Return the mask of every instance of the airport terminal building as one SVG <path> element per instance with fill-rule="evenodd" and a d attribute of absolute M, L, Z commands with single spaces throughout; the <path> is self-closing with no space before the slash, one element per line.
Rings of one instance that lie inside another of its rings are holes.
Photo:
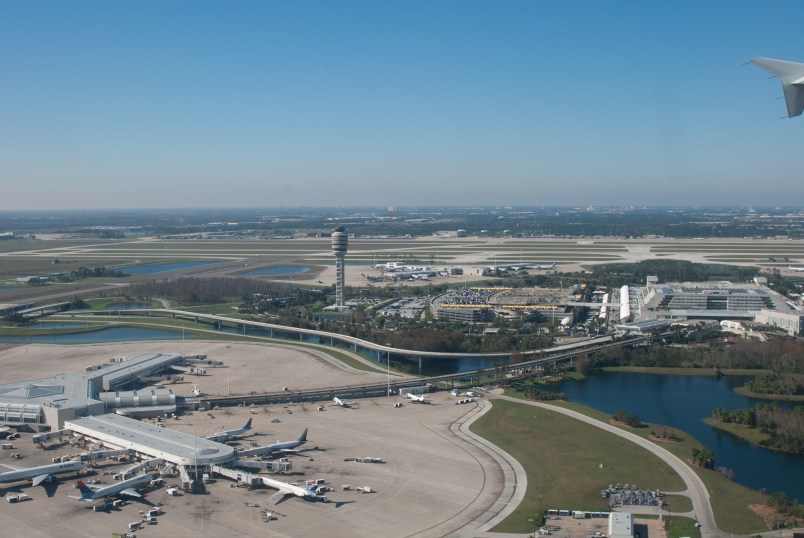
<path fill-rule="evenodd" d="M 783 328 L 791 335 L 800 334 L 804 317 L 804 312 L 795 309 L 784 296 L 759 283 L 704 282 L 658 283 L 655 277 L 649 277 L 647 285 L 641 289 L 638 300 L 640 320 L 659 319 L 682 320 L 745 320 Z"/>
<path fill-rule="evenodd" d="M 100 415 L 74 419 L 65 422 L 64 426 L 75 434 L 82 435 L 90 439 L 102 442 L 104 446 L 115 449 L 125 449 L 134 451 L 142 459 L 158 458 L 181 467 L 204 467 L 212 465 L 226 465 L 236 460 L 236 450 L 231 446 L 180 432 L 116 414 L 111 413 Z"/>
<path fill-rule="evenodd" d="M 0 385 L 0 425 L 13 426 L 26 426 L 37 431 L 57 430 L 63 428 L 66 421 L 80 417 L 103 414 L 110 408 L 117 407 L 118 395 L 114 392 L 132 385 L 144 377 L 165 372 L 185 362 L 185 357 L 175 354 L 152 353 L 125 360 L 115 360 L 109 364 L 88 366 L 85 374 L 63 374 L 41 379 Z M 147 405 L 173 406 L 175 412 L 175 396 L 168 388 L 157 391 L 144 391 L 141 398 L 135 392 L 131 398 L 121 398 L 127 408 L 138 407 L 145 410 Z"/>

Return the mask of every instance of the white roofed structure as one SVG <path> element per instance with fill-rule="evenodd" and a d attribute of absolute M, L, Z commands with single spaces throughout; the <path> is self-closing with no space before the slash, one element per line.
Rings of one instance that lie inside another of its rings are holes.
<path fill-rule="evenodd" d="M 233 447 L 144 422 L 115 414 L 103 415 L 81 418 L 65 422 L 65 428 L 77 433 L 102 442 L 110 448 L 129 449 L 151 458 L 160 458 L 168 462 L 187 467 L 192 466 L 226 465 L 236 459 L 236 453 Z"/>

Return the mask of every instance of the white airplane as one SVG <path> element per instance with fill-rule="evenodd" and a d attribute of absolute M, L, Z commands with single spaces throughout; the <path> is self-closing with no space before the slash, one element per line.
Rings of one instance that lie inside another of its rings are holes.
<path fill-rule="evenodd" d="M 139 498 L 143 496 L 133 488 L 139 485 L 151 482 L 152 476 L 148 474 L 144 474 L 107 486 L 88 486 L 82 481 L 77 481 L 76 486 L 81 493 L 81 497 L 75 496 L 68 496 L 81 501 L 91 501 L 110 496 L 127 496 Z"/>
<path fill-rule="evenodd" d="M 266 453 L 281 452 L 293 452 L 295 448 L 306 443 L 308 430 L 306 427 L 297 440 L 281 442 L 280 441 L 267 446 L 266 449 L 270 449 Z"/>
<path fill-rule="evenodd" d="M 424 395 L 418 396 L 414 394 L 410 393 L 406 393 L 405 396 L 410 399 L 413 403 L 420 403 L 429 404 L 430 402 Z"/>
<path fill-rule="evenodd" d="M 798 266 L 789 266 L 788 269 L 789 270 L 793 272 L 804 272 L 804 267 Z"/>
<path fill-rule="evenodd" d="M 193 384 L 193 390 L 191 394 L 191 396 L 195 397 L 199 397 L 205 395 L 200 390 L 196 384 Z"/>
<path fill-rule="evenodd" d="M 318 484 L 313 484 L 308 488 L 297 486 L 277 480 L 262 476 L 259 477 L 265 486 L 276 489 L 278 491 L 268 499 L 273 500 L 278 504 L 289 496 L 295 496 L 310 500 L 317 500 L 326 501 L 325 496 L 317 494 Z"/>
<path fill-rule="evenodd" d="M 336 396 L 336 397 L 333 398 L 334 405 L 337 405 L 344 408 L 350 408 L 356 403 L 355 401 L 351 401 L 351 402 L 343 400 Z"/>
<path fill-rule="evenodd" d="M 759 68 L 771 73 L 780 79 L 784 93 L 789 118 L 801 115 L 804 110 L 804 64 L 767 58 L 756 58 L 750 61 Z"/>
<path fill-rule="evenodd" d="M 54 481 L 56 474 L 80 470 L 85 463 L 79 460 L 66 462 L 55 464 L 51 464 L 30 468 L 26 468 L 5 464 L 0 464 L 1 465 L 13 470 L 6 472 L 0 473 L 0 482 L 13 482 L 23 480 L 31 479 L 32 485 L 36 486 L 48 481 Z"/>
<path fill-rule="evenodd" d="M 533 266 L 534 269 L 539 270 L 551 270 L 556 268 L 556 263 L 553 263 L 548 265 L 544 265 L 538 264 Z"/>
<path fill-rule="evenodd" d="M 221 443 L 236 437 L 251 430 L 252 428 L 252 419 L 250 418 L 243 427 L 229 430 L 222 429 L 214 434 L 205 437 L 205 439 Z"/>

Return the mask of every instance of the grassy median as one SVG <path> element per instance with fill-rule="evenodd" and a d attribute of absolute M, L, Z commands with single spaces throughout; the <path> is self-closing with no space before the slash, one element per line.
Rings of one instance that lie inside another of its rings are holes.
<path fill-rule="evenodd" d="M 717 471 L 691 466 L 694 471 L 701 477 L 710 493 L 710 498 L 718 526 L 722 531 L 738 534 L 748 534 L 767 531 L 767 526 L 763 520 L 748 507 L 752 505 L 763 505 L 767 503 L 767 496 L 729 480 Z M 702 448 L 702 444 L 683 431 L 667 428 L 675 434 L 676 442 L 655 442 L 685 461 L 689 461 L 692 448 Z M 607 423 L 611 417 L 607 414 L 575 402 L 550 401 L 545 403 L 574 410 Z M 633 433 L 649 439 L 651 428 L 631 428 L 620 426 Z M 672 491 L 672 489 L 645 483 L 636 482 L 643 487 Z M 582 500 L 585 492 L 576 487 L 577 491 L 573 499 Z M 566 449 L 555 444 L 552 449 L 567 454 Z M 516 392 L 506 391 L 507 395 L 518 396 Z M 595 428 L 600 434 L 612 435 Z M 530 484 L 527 498 L 531 497 Z M 507 445 L 503 443 L 502 448 L 508 450 Z M 523 460 L 519 460 L 524 466 L 528 468 Z M 493 402 L 495 406 L 503 402 Z M 628 481 L 624 478 L 617 481 Z M 538 492 L 535 497 L 538 501 Z M 571 458 L 572 454 L 566 456 Z"/>
<path fill-rule="evenodd" d="M 521 463 L 526 470 L 528 481 L 526 498 L 511 516 L 495 528 L 493 532 L 528 532 L 531 528 L 528 519 L 541 508 L 596 510 L 609 510 L 608 500 L 601 498 L 600 490 L 618 482 L 638 485 L 643 488 L 672 491 L 684 488 L 682 480 L 669 466 L 649 452 L 615 435 L 552 411 L 502 400 L 495 400 L 491 411 L 472 425 L 471 430 L 504 449 Z"/>

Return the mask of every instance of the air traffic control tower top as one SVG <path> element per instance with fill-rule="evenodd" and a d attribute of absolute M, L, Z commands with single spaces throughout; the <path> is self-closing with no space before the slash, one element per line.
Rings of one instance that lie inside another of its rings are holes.
<path fill-rule="evenodd" d="M 341 309 L 344 305 L 345 269 L 345 258 L 348 248 L 348 236 L 343 226 L 339 226 L 333 230 L 331 237 L 331 242 L 332 250 L 336 258 L 336 307 Z"/>

